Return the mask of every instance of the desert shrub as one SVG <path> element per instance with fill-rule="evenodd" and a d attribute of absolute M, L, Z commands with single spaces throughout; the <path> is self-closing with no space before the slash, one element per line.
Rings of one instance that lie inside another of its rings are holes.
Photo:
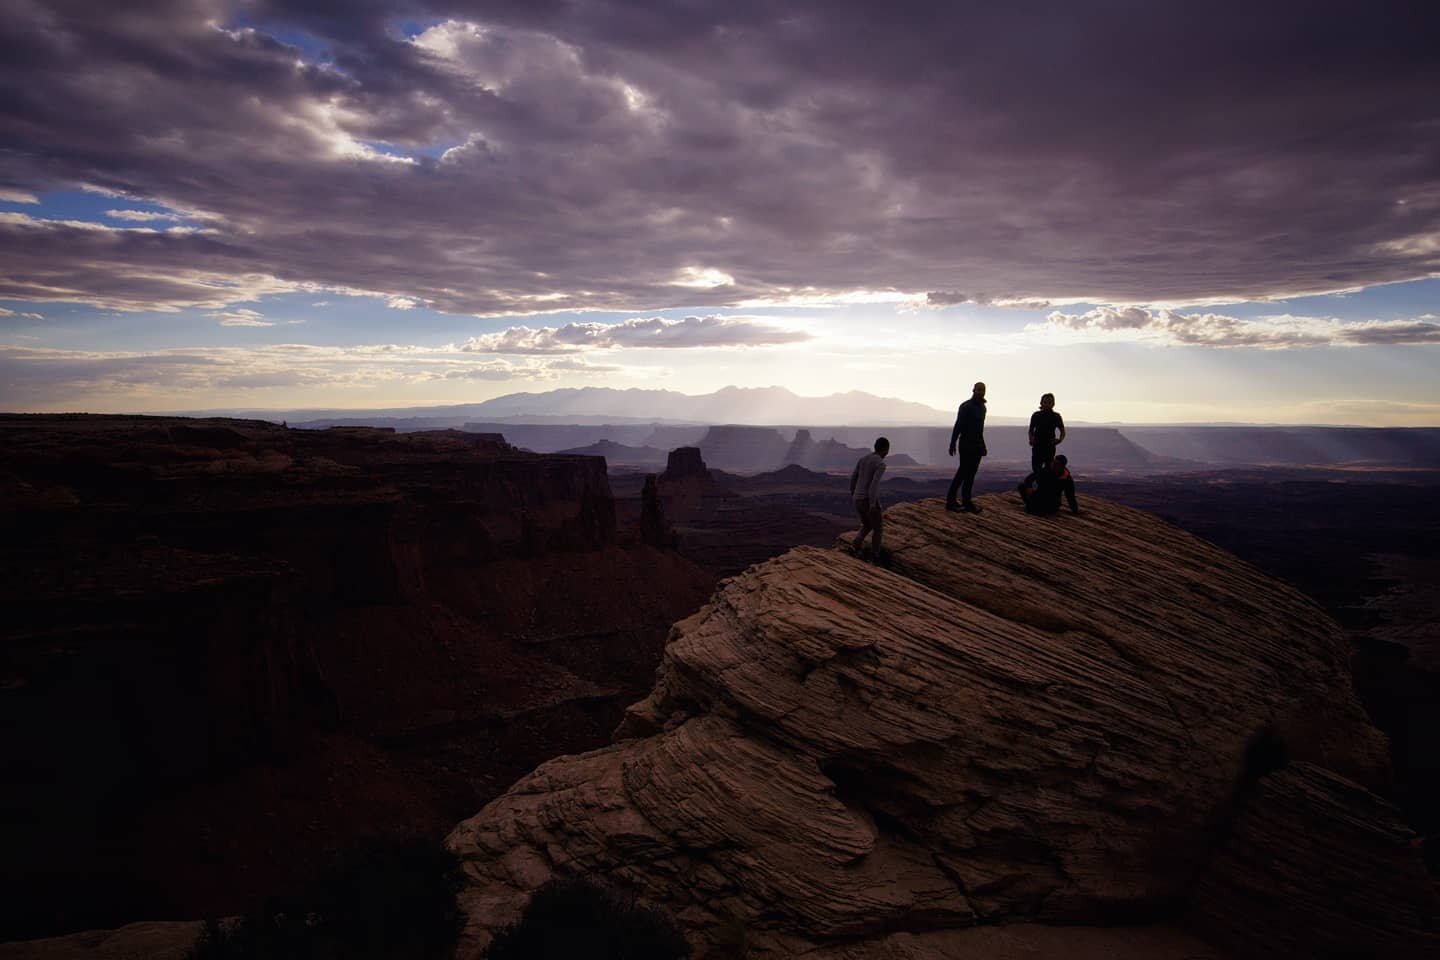
<path fill-rule="evenodd" d="M 447 956 L 459 932 L 460 916 L 454 899 L 459 873 L 453 857 L 435 840 L 413 838 L 397 840 L 377 840 L 342 853 L 324 872 L 316 887 L 305 896 L 269 900 L 260 912 L 231 925 L 210 921 L 191 954 L 191 960 L 254 960 L 389 958 L 400 960 L 430 960 Z"/>
<path fill-rule="evenodd" d="M 561 880 L 549 882 L 535 893 L 519 921 L 498 931 L 487 953 L 487 960 L 656 960 L 678 960 L 689 957 L 689 946 L 669 916 L 657 909 L 643 906 L 586 880 Z"/>

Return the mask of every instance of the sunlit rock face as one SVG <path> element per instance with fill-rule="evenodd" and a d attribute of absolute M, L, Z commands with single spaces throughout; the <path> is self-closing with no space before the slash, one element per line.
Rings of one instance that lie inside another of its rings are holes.
<path fill-rule="evenodd" d="M 1179 917 L 1202 880 L 1210 903 L 1265 912 L 1269 923 L 1302 922 L 1286 903 L 1244 900 L 1246 850 L 1264 847 L 1254 838 L 1257 803 L 1276 795 L 1275 777 L 1302 764 L 1345 786 L 1297 813 L 1372 821 L 1385 809 L 1386 747 L 1352 695 L 1345 635 L 1313 602 L 1236 558 L 1147 514 L 1088 498 L 1078 516 L 1030 517 L 1014 499 L 995 496 L 979 515 L 945 513 L 937 500 L 901 505 L 886 513 L 884 569 L 850 556 L 846 536 L 836 549 L 799 548 L 724 582 L 707 606 L 674 627 L 654 690 L 630 709 L 612 747 L 547 763 L 454 831 L 448 842 L 466 863 L 467 954 L 477 955 L 496 926 L 515 919 L 532 891 L 552 877 L 598 877 L 668 910 L 699 947 L 739 924 L 757 955 L 791 955 L 821 946 L 879 950 L 896 937 L 999 922 L 1115 923 Z M 1342 860 L 1356 835 L 1386 851 L 1367 864 L 1411 863 L 1403 825 L 1390 833 L 1325 829 L 1313 835 Z M 1358 908 L 1347 929 L 1373 930 L 1395 922 L 1379 908 Z M 1434 900 L 1421 875 L 1402 882 L 1417 904 Z M 1246 952 L 1245 922 L 1228 930 L 1231 948 Z"/>

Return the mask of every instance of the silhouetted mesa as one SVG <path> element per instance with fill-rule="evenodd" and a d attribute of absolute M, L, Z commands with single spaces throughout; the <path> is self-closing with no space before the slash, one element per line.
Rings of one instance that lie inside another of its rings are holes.
<path fill-rule="evenodd" d="M 772 469 L 780 465 L 789 446 L 779 431 L 774 428 L 736 425 L 712 426 L 698 445 L 706 462 L 722 469 L 740 471 L 756 471 Z"/>
<path fill-rule="evenodd" d="M 1440 946 L 1428 921 L 1438 906 L 1409 831 L 1377 795 L 1390 781 L 1385 742 L 1354 699 L 1344 632 L 1302 595 L 1215 547 L 1143 513 L 1090 497 L 1083 514 L 1044 520 L 1025 515 L 1011 497 L 987 496 L 983 516 L 951 515 L 936 500 L 900 505 L 886 512 L 891 569 L 878 570 L 841 550 L 798 548 L 727 581 L 701 611 L 675 626 L 654 691 L 631 708 L 611 747 L 546 763 L 453 832 L 447 843 L 465 861 L 467 933 L 460 956 L 477 957 L 492 930 L 515 919 L 533 891 L 555 876 L 598 875 L 675 917 L 699 951 L 733 925 L 744 929 L 752 956 L 869 956 L 890 949 L 917 956 L 958 944 L 975 922 L 1163 922 L 1189 901 L 1195 930 L 1244 955 L 1282 944 L 1291 955 L 1415 955 Z M 1345 866 L 1344 889 L 1373 888 L 1316 923 L 1338 892 L 1320 876 L 1322 863 Z M 1259 871 L 1280 860 L 1296 866 L 1296 879 L 1257 890 Z M 1284 746 L 1261 766 L 1251 746 L 1263 733 Z M 1279 841 L 1263 839 L 1276 816 L 1294 820 Z M 1197 875 L 1204 878 L 1203 895 L 1188 901 Z"/>
<path fill-rule="evenodd" d="M 604 456 L 609 468 L 651 468 L 659 466 L 665 459 L 666 455 L 664 451 L 648 446 L 639 447 L 629 446 L 607 440 L 603 440 L 584 446 L 558 451 L 562 455 Z"/>
<path fill-rule="evenodd" d="M 708 480 L 712 478 L 700 449 L 695 447 L 680 447 L 669 451 L 666 468 L 659 478 L 663 482 L 673 482 L 693 478 Z"/>
<path fill-rule="evenodd" d="M 1335 465 L 1386 466 L 1416 468 L 1440 466 L 1440 428 L 1383 428 L 1304 426 L 1280 427 L 1236 426 L 1155 426 L 1135 425 L 1122 428 L 1125 434 L 1157 455 L 1220 465 Z"/>

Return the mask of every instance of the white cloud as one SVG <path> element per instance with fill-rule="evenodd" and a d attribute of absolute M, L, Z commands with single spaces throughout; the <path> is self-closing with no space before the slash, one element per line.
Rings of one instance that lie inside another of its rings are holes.
<path fill-rule="evenodd" d="M 1335 318 L 1286 315 L 1276 315 L 1247 319 L 1211 312 L 1188 314 L 1169 309 L 1154 310 L 1135 306 L 1100 306 L 1079 315 L 1053 310 L 1042 323 L 1026 326 L 1030 335 L 1059 335 L 1063 339 L 1130 340 L 1163 344 L 1235 348 L 1244 347 L 1270 350 L 1320 346 L 1354 346 L 1440 343 L 1440 317 L 1429 314 L 1411 319 L 1346 322 Z"/>
<path fill-rule="evenodd" d="M 423 305 L 422 301 L 413 298 L 398 296 L 390 298 L 387 302 L 388 308 L 404 311 L 411 310 Z"/>
<path fill-rule="evenodd" d="M 172 221 L 181 219 L 180 215 L 172 213 L 131 210 L 112 209 L 106 211 L 105 215 L 112 218 L 135 222 Z"/>
<path fill-rule="evenodd" d="M 34 195 L 27 192 L 5 188 L 0 188 L 0 202 L 31 204 L 37 204 L 41 201 Z"/>
<path fill-rule="evenodd" d="M 957 291 L 932 291 L 925 295 L 926 306 L 939 307 L 961 304 L 971 304 L 1028 309 L 1042 309 L 1052 306 L 1052 301 L 1012 295 L 992 295 L 981 293 L 965 293 Z"/>
<path fill-rule="evenodd" d="M 724 286 L 733 286 L 736 278 L 715 268 L 688 266 L 680 271 L 678 275 L 671 283 L 675 286 L 694 288 L 712 288 Z"/>
<path fill-rule="evenodd" d="M 226 311 L 211 312 L 209 316 L 220 321 L 220 326 L 235 327 L 269 327 L 275 324 L 271 321 L 265 320 L 263 314 L 247 308 L 242 308 Z"/>
<path fill-rule="evenodd" d="M 618 366 L 592 363 L 579 358 L 568 357 L 546 362 L 543 367 L 550 371 L 557 371 L 574 372 L 590 374 L 615 372 L 623 369 Z"/>
<path fill-rule="evenodd" d="M 85 183 L 80 185 L 83 192 L 97 194 L 114 198 L 131 200 L 136 199 L 127 192 L 91 183 Z"/>
<path fill-rule="evenodd" d="M 519 363 L 497 358 L 446 371 L 443 375 L 445 379 L 491 381 L 520 380 L 547 381 L 558 379 L 562 374 L 597 374 L 613 372 L 622 369 L 616 366 L 593 364 L 577 358 L 565 358 L 540 362 L 532 361 Z"/>
<path fill-rule="evenodd" d="M 905 305 L 924 304 L 926 294 L 891 290 L 841 290 L 812 287 L 781 287 L 766 295 L 741 299 L 736 305 L 744 308 L 866 305 L 895 303 Z"/>
<path fill-rule="evenodd" d="M 1440 343 L 1440 317 L 1431 313 L 1409 320 L 1379 321 L 1366 321 L 1344 325 L 1339 335 L 1342 342 L 1357 345 Z"/>
<path fill-rule="evenodd" d="M 520 326 L 471 338 L 461 346 L 463 351 L 502 354 L 545 354 L 574 353 L 591 349 L 636 348 L 682 348 L 775 345 L 810 340 L 810 333 L 776 326 L 751 317 L 710 315 L 702 317 L 692 316 L 675 321 L 659 317 L 630 319 L 615 323 L 587 322 L 566 324 L 560 327 L 533 328 Z"/>

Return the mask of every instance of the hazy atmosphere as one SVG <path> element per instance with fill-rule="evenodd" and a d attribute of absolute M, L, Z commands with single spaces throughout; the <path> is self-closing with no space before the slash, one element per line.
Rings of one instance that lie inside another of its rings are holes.
<path fill-rule="evenodd" d="M 952 410 L 974 380 L 986 379 L 996 415 L 1026 416 L 1042 390 L 1055 390 L 1068 417 L 1092 421 L 1219 421 L 1409 425 L 1440 424 L 1440 74 L 1434 4 L 1204 4 L 1105 3 L 1086 11 L 920 4 L 700 2 L 671 7 L 625 3 L 176 0 L 138 4 L 0 0 L 0 407 L 17 412 L 390 407 L 480 401 L 507 393 L 590 386 L 706 391 L 778 385 L 808 397 L 857 390 Z"/>

